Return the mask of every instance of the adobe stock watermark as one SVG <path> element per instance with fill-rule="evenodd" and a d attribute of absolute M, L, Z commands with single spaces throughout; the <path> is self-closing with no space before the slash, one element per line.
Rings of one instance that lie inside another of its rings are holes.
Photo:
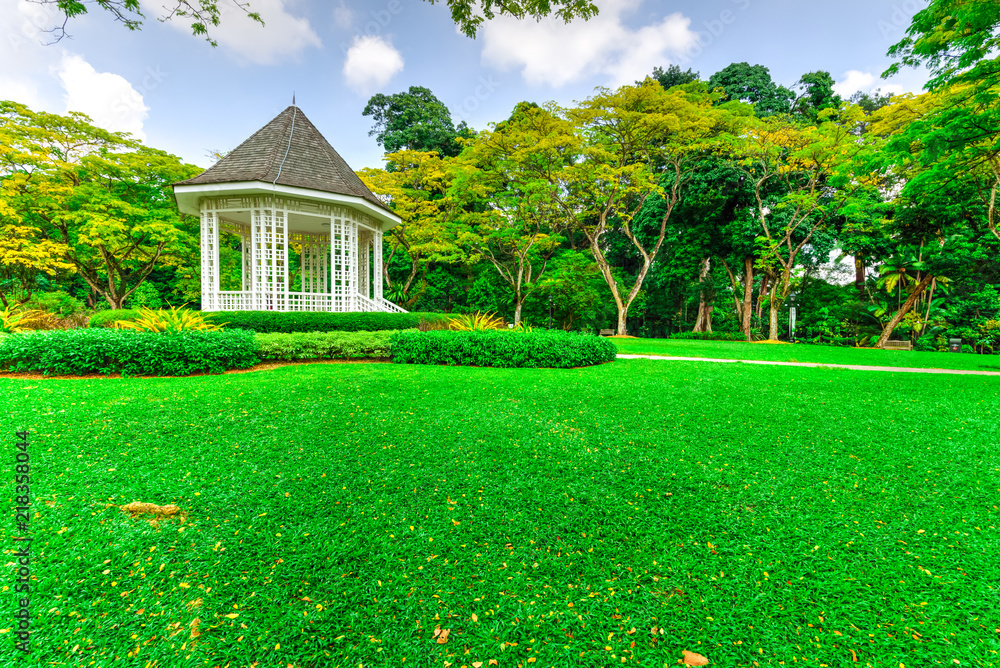
<path fill-rule="evenodd" d="M 360 29 L 356 30 L 351 43 L 341 42 L 340 47 L 343 54 L 347 54 L 354 42 L 363 37 L 379 37 L 390 25 L 396 16 L 402 13 L 405 8 L 403 0 L 389 0 L 383 8 L 370 10 L 365 17 L 366 22 Z"/>
<path fill-rule="evenodd" d="M 878 20 L 877 26 L 884 40 L 889 41 L 895 41 L 902 37 L 906 29 L 910 26 L 913 15 L 920 11 L 924 3 L 918 2 L 918 0 L 903 0 L 902 2 L 893 5 L 891 14 L 886 20 L 885 18 Z"/>
<path fill-rule="evenodd" d="M 736 22 L 740 13 L 744 12 L 750 8 L 753 0 L 729 0 L 733 8 L 727 8 L 721 11 L 716 18 L 705 20 L 702 24 L 704 29 L 696 33 L 696 41 L 686 49 L 677 59 L 679 66 L 689 66 L 720 38 L 726 33 L 727 28 Z"/>
<path fill-rule="evenodd" d="M 8 43 L 13 50 L 17 50 L 26 44 L 45 45 L 58 41 L 57 35 L 62 16 L 57 7 L 56 3 L 19 3 L 18 10 L 23 19 L 18 27 L 12 26 L 7 35 Z"/>
<path fill-rule="evenodd" d="M 484 102 L 490 98 L 496 90 L 502 86 L 502 82 L 495 80 L 491 74 L 486 76 L 480 76 L 476 86 L 474 88 L 471 95 L 466 96 L 459 104 L 451 109 L 453 117 L 468 122 L 472 114 L 476 112 Z"/>

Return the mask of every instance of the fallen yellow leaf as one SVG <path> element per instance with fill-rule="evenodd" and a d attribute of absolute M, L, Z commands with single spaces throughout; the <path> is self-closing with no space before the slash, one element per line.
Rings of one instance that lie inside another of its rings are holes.
<path fill-rule="evenodd" d="M 683 664 L 687 666 L 704 666 L 709 664 L 709 660 L 704 656 L 700 654 L 684 650 L 683 653 Z"/>

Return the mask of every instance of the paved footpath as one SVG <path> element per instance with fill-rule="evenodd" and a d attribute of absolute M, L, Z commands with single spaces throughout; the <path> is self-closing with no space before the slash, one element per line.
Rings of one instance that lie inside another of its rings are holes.
<path fill-rule="evenodd" d="M 967 370 L 960 370 L 929 368 L 915 368 L 851 365 L 771 361 L 722 359 L 641 355 L 617 354 L 618 359 L 644 359 L 670 361 L 687 361 L 729 363 L 736 363 L 801 367 L 853 369 L 853 370 L 940 374 L 969 375 L 1000 376 L 1000 372 Z"/>

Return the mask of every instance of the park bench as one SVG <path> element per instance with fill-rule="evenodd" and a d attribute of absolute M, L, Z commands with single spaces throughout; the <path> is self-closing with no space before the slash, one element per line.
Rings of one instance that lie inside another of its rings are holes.
<path fill-rule="evenodd" d="M 615 334 L 615 330 L 611 329 L 601 329 L 600 332 L 600 336 L 604 337 L 608 337 L 616 335 Z"/>
<path fill-rule="evenodd" d="M 901 350 L 912 351 L 912 344 L 909 340 L 903 341 L 890 340 L 885 342 L 882 349 L 891 350 Z"/>

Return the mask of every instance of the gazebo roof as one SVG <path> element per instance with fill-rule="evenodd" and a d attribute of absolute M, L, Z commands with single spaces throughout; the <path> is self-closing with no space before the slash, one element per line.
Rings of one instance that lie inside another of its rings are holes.
<path fill-rule="evenodd" d="M 337 152 L 302 112 L 293 104 L 207 170 L 196 177 L 174 184 L 176 186 L 188 186 L 229 183 L 261 182 L 362 198 L 395 218 L 395 214 L 371 192 Z"/>

